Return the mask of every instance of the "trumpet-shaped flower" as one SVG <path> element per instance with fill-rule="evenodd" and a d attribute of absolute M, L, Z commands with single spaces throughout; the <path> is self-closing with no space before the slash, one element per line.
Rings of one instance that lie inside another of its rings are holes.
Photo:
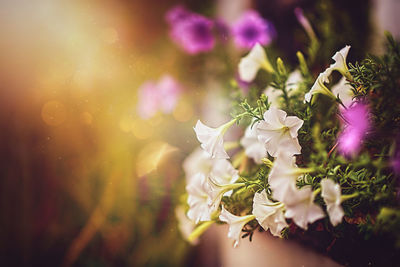
<path fill-rule="evenodd" d="M 327 211 L 329 215 L 330 220 L 333 226 L 337 225 L 341 222 L 344 215 L 344 212 L 341 206 L 341 190 L 340 185 L 335 183 L 330 179 L 323 179 L 321 182 L 321 196 L 323 197 L 324 201 L 327 206 Z"/>
<path fill-rule="evenodd" d="M 266 157 L 267 155 L 266 149 L 264 145 L 258 140 L 257 133 L 257 124 L 252 125 L 254 126 L 248 126 L 243 137 L 240 142 L 243 147 L 245 148 L 245 152 L 247 156 L 253 159 L 257 164 L 261 164 L 261 159 Z"/>
<path fill-rule="evenodd" d="M 212 169 L 209 176 L 213 177 L 214 181 L 221 185 L 225 185 L 232 184 L 239 178 L 239 174 L 238 170 L 236 170 L 228 160 L 224 159 L 215 159 L 214 161 L 213 159 L 213 164 Z"/>
<path fill-rule="evenodd" d="M 224 194 L 234 189 L 244 186 L 244 183 L 228 183 L 224 184 L 220 183 L 223 178 L 215 176 L 212 173 L 208 176 L 207 181 L 208 186 L 207 189 L 208 198 L 207 202 L 211 211 L 212 212 L 216 211 L 218 208 L 222 198 Z M 226 180 L 230 178 L 225 178 Z"/>
<path fill-rule="evenodd" d="M 188 11 L 183 8 L 173 8 L 169 13 L 168 11 L 166 18 L 170 25 L 171 29 L 170 34 L 172 39 L 186 52 L 190 54 L 196 54 L 201 52 L 205 52 L 209 51 L 213 49 L 215 44 L 215 40 L 212 32 L 213 24 L 212 20 L 198 14 L 194 13 Z"/>
<path fill-rule="evenodd" d="M 209 174 L 212 168 L 213 164 L 213 162 L 209 154 L 199 147 L 199 148 L 195 149 L 184 161 L 183 164 L 183 168 L 185 172 L 186 180 L 188 182 L 190 181 L 192 177 L 198 173 L 203 173 L 206 177 Z"/>
<path fill-rule="evenodd" d="M 347 45 L 339 51 L 335 53 L 335 55 L 331 58 L 335 60 L 335 63 L 331 64 L 329 68 L 328 67 L 329 72 L 329 76 L 333 70 L 337 70 L 338 71 L 344 76 L 347 78 L 351 79 L 352 78 L 349 72 L 346 61 L 347 57 L 350 47 L 351 46 Z"/>
<path fill-rule="evenodd" d="M 270 107 L 279 108 L 280 108 L 281 105 L 282 91 L 271 86 L 269 86 L 264 90 L 263 94 L 268 97 L 268 102 L 270 103 Z"/>
<path fill-rule="evenodd" d="M 138 113 L 143 119 L 147 119 L 153 116 L 160 110 L 164 113 L 168 113 L 172 112 L 176 105 L 180 96 L 182 89 L 181 85 L 170 75 L 167 74 L 162 76 L 158 83 L 151 81 L 143 83 L 138 90 L 138 100 L 139 98 L 138 107 Z"/>
<path fill-rule="evenodd" d="M 287 196 L 291 197 L 286 198 L 284 203 L 286 210 L 285 217 L 290 218 L 300 227 L 307 230 L 308 226 L 308 223 L 312 223 L 319 219 L 323 218 L 325 216 L 323 211 L 318 205 L 314 204 L 314 195 L 310 186 L 306 186 L 300 189 L 296 189 Z"/>
<path fill-rule="evenodd" d="M 187 214 L 188 218 L 195 222 L 196 224 L 200 221 L 210 221 L 212 212 L 209 207 L 208 202 L 208 195 L 209 187 L 207 182 L 206 177 L 203 173 L 198 173 L 192 178 L 186 187 L 186 189 L 188 196 L 187 202 L 189 206 L 189 210 Z"/>
<path fill-rule="evenodd" d="M 275 157 L 277 154 L 279 148 L 284 149 L 293 155 L 301 153 L 301 147 L 297 139 L 298 131 L 303 125 L 303 120 L 302 120 L 295 116 L 287 116 L 287 112 L 276 108 L 272 107 L 264 113 L 264 120 L 259 123 L 257 127 L 258 139 L 265 144 L 267 151 L 271 156 Z"/>
<path fill-rule="evenodd" d="M 276 33 L 275 29 L 271 23 L 260 16 L 259 13 L 253 10 L 248 11 L 243 13 L 243 15 L 234 23 L 233 27 L 233 31 L 234 41 L 237 47 L 251 49 L 256 43 L 260 43 L 262 45 L 268 45 L 275 37 Z"/>
<path fill-rule="evenodd" d="M 220 215 L 219 218 L 220 220 L 229 224 L 229 228 L 228 237 L 234 240 L 234 247 L 236 247 L 239 245 L 240 241 L 241 232 L 243 228 L 248 222 L 252 221 L 255 217 L 254 215 L 238 216 L 232 214 L 228 211 L 222 205 L 222 210 Z"/>
<path fill-rule="evenodd" d="M 244 57 L 240 60 L 238 68 L 240 79 L 246 82 L 252 82 L 256 76 L 256 75 L 260 68 L 264 68 L 267 72 L 272 72 L 274 71 L 272 67 L 262 46 L 257 43 L 248 54 L 248 55 Z"/>
<path fill-rule="evenodd" d="M 259 223 L 267 232 L 269 228 L 272 235 L 281 237 L 281 232 L 287 225 L 284 215 L 284 205 L 279 202 L 273 202 L 268 199 L 265 189 L 260 193 L 255 193 L 253 201 L 253 214 Z"/>
<path fill-rule="evenodd" d="M 340 135 L 338 141 L 338 146 L 339 152 L 345 155 L 352 155 L 358 152 L 361 146 L 366 134 L 370 127 L 368 105 L 358 102 L 356 102 L 347 109 L 341 112 L 344 119 L 344 130 Z"/>
<path fill-rule="evenodd" d="M 300 84 L 303 80 L 302 74 L 299 70 L 295 70 L 289 74 L 288 78 L 286 82 L 286 90 L 289 97 L 293 96 L 298 90 Z M 268 97 L 268 101 L 269 101 L 271 105 L 269 106 L 273 107 L 280 108 L 281 101 L 280 100 L 282 97 L 282 91 L 271 86 L 268 86 L 264 91 L 263 93 Z"/>
<path fill-rule="evenodd" d="M 287 150 L 281 149 L 278 153 L 275 159 L 268 178 L 273 197 L 277 200 L 284 202 L 287 197 L 291 197 L 290 195 L 296 188 L 296 181 L 299 176 L 302 172 L 295 164 L 295 157 L 286 151 Z"/>
<path fill-rule="evenodd" d="M 334 95 L 339 97 L 345 107 L 349 107 L 352 103 L 353 102 L 352 100 L 354 96 L 352 89 L 352 88 L 348 82 L 347 82 L 345 77 L 342 77 L 340 81 L 331 88 L 331 90 Z"/>
<path fill-rule="evenodd" d="M 329 79 L 330 71 L 326 70 L 325 72 L 319 74 L 319 75 L 309 92 L 305 94 L 305 102 L 310 102 L 313 95 L 318 93 L 326 95 L 329 97 L 333 98 L 331 99 L 336 99 L 336 97 L 325 85 L 325 83 L 329 83 Z"/>
<path fill-rule="evenodd" d="M 194 128 L 197 138 L 201 144 L 201 148 L 205 150 L 209 154 L 211 158 L 229 158 L 229 157 L 224 148 L 223 137 L 225 133 L 235 122 L 235 119 L 217 128 L 209 127 L 205 125 L 199 120 Z"/>

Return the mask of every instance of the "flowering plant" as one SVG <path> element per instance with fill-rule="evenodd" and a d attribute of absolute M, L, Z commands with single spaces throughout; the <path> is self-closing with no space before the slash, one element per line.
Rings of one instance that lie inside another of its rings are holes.
<path fill-rule="evenodd" d="M 384 240 L 389 256 L 400 243 L 400 214 L 397 184 L 400 156 L 398 129 L 400 125 L 400 45 L 388 34 L 387 54 L 380 57 L 370 56 L 359 63 L 351 64 L 346 61 L 351 46 L 346 46 L 332 56 L 334 62 L 315 78 L 301 52 L 296 53 L 300 66 L 291 72 L 279 57 L 273 65 L 262 46 L 257 43 L 239 63 L 238 70 L 242 80 L 249 82 L 264 74 L 269 82 L 267 88 L 261 96 L 262 88 L 251 87 L 260 97 L 245 99 L 235 105 L 232 120 L 215 129 L 199 121 L 194 129 L 201 146 L 184 161 L 187 185 L 187 216 L 192 222 L 193 230 L 186 238 L 193 242 L 213 223 L 229 223 L 229 236 L 238 247 L 241 237 L 252 237 L 255 230 L 267 231 L 275 236 L 284 238 L 305 239 L 321 232 L 325 241 L 318 240 L 316 247 L 337 259 L 345 240 L 349 246 Z M 245 127 L 244 136 L 234 143 L 224 142 L 224 135 L 235 123 Z"/>

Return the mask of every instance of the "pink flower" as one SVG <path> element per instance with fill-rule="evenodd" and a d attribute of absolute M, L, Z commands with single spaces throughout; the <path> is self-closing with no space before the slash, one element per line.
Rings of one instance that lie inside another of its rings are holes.
<path fill-rule="evenodd" d="M 250 10 L 243 13 L 241 17 L 237 20 L 233 26 L 234 41 L 237 47 L 250 49 L 257 43 L 264 45 L 268 45 L 275 37 L 276 33 L 272 23 L 262 18 L 257 11 Z"/>
<path fill-rule="evenodd" d="M 139 89 L 138 96 L 139 100 L 137 109 L 140 117 L 144 119 L 148 119 L 154 116 L 159 110 L 165 113 L 171 113 L 174 109 L 180 96 L 182 89 L 181 87 L 171 75 L 165 75 L 159 80 L 158 84 L 152 81 L 148 81 L 141 85 Z"/>
<path fill-rule="evenodd" d="M 352 106 L 342 112 L 342 116 L 344 120 L 344 128 L 340 136 L 339 135 L 338 146 L 339 152 L 344 155 L 353 155 L 357 153 L 360 149 L 366 134 L 370 127 L 369 110 L 367 105 L 363 103 L 359 102 L 354 102 Z"/>

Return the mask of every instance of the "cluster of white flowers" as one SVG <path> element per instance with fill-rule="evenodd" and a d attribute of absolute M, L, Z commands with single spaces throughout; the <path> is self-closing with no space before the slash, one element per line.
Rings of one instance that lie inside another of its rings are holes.
<path fill-rule="evenodd" d="M 186 215 L 191 220 L 191 225 L 218 220 L 229 223 L 229 230 L 228 237 L 234 239 L 234 246 L 238 246 L 242 229 L 246 224 L 255 219 L 263 229 L 268 230 L 275 236 L 280 236 L 283 229 L 288 226 L 286 219 L 291 219 L 296 225 L 306 230 L 309 224 L 325 217 L 323 209 L 313 201 L 315 197 L 320 191 L 333 226 L 341 223 L 344 213 L 341 205 L 342 199 L 340 186 L 332 180 L 326 178 L 321 181 L 321 189 L 312 190 L 311 186 L 304 186 L 299 188 L 295 185 L 299 178 L 312 171 L 311 169 L 301 168 L 296 165 L 296 155 L 300 155 L 302 149 L 298 140 L 298 133 L 303 125 L 303 120 L 295 116 L 288 116 L 286 112 L 280 108 L 279 101 L 275 101 L 263 115 L 263 119 L 249 126 L 240 142 L 247 157 L 253 159 L 256 164 L 262 164 L 262 160 L 269 156 L 274 158 L 268 177 L 268 182 L 273 198 L 268 197 L 266 190 L 254 193 L 252 213 L 240 216 L 232 214 L 221 204 L 222 197 L 231 195 L 233 190 L 244 187 L 245 183 L 237 182 L 240 176 L 239 171 L 234 168 L 224 147 L 224 133 L 236 122 L 236 118 L 216 128 L 209 127 L 198 121 L 194 129 L 200 145 L 184 162 L 187 184 L 186 188 L 188 195 L 187 202 L 189 209 Z M 331 91 L 325 86 L 332 71 L 337 70 L 346 77 L 350 76 L 346 64 L 346 58 L 350 47 L 348 45 L 333 56 L 335 62 L 327 70 L 320 74 L 310 91 L 304 98 L 308 102 L 315 93 L 323 93 L 336 99 L 335 93 L 341 98 L 344 105 L 348 105 L 351 101 L 350 87 L 343 80 Z M 252 81 L 261 67 L 271 72 L 271 67 L 264 50 L 260 45 L 256 45 L 250 53 L 242 59 L 239 65 L 239 74 L 244 81 Z M 297 70 L 290 74 L 286 85 L 290 94 L 295 93 L 302 78 L 301 73 Z M 267 88 L 268 93 L 274 88 Z M 271 94 L 270 101 L 274 99 Z"/>

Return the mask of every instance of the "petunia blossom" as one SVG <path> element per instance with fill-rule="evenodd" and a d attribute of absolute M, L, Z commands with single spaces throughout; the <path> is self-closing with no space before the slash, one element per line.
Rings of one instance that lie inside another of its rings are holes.
<path fill-rule="evenodd" d="M 239 245 L 241 236 L 241 232 L 244 226 L 256 217 L 254 215 L 238 216 L 232 214 L 228 211 L 222 205 L 222 210 L 220 215 L 219 218 L 220 220 L 229 224 L 229 228 L 228 237 L 234 240 L 234 247 L 236 247 Z"/>
<path fill-rule="evenodd" d="M 148 119 L 152 117 L 159 111 L 167 114 L 173 111 L 177 103 L 182 92 L 182 87 L 171 75 L 165 74 L 160 79 L 157 83 L 150 81 L 146 82 L 139 87 L 138 92 L 138 104 L 137 108 L 140 117 L 144 119 Z"/>
<path fill-rule="evenodd" d="M 153 117 L 157 112 L 159 108 L 160 97 L 158 91 L 157 84 L 151 81 L 148 81 L 141 85 L 138 90 L 138 99 L 139 99 L 137 108 L 139 116 L 144 119 L 147 119 Z"/>
<path fill-rule="evenodd" d="M 290 97 L 297 93 L 301 82 L 303 82 L 304 78 L 302 76 L 301 72 L 298 70 L 294 70 L 294 71 L 290 73 L 286 82 L 286 90 L 289 97 Z M 270 85 L 265 89 L 263 93 L 268 97 L 268 100 L 271 105 L 269 106 L 273 107 L 280 108 L 281 106 L 283 92 L 280 90 L 275 88 Z"/>
<path fill-rule="evenodd" d="M 209 127 L 205 125 L 199 120 L 194 128 L 197 138 L 201 144 L 201 148 L 205 150 L 209 154 L 211 158 L 229 158 L 229 157 L 224 148 L 223 137 L 226 131 L 234 124 L 235 120 L 233 120 L 217 128 Z"/>
<path fill-rule="evenodd" d="M 342 207 L 341 206 L 341 190 L 340 185 L 335 183 L 330 179 L 325 178 L 321 182 L 321 195 L 324 200 L 324 201 L 327 206 L 327 211 L 331 222 L 333 226 L 337 225 L 341 222 L 344 215 L 344 212 Z"/>
<path fill-rule="evenodd" d="M 305 186 L 304 188 L 298 189 L 292 191 L 288 198 L 286 198 L 284 203 L 286 211 L 285 216 L 286 218 L 290 218 L 300 227 L 306 231 L 308 227 L 308 223 L 312 223 L 324 217 L 325 216 L 323 210 L 319 206 L 314 203 L 314 195 L 312 191 L 310 186 Z"/>
<path fill-rule="evenodd" d="M 259 141 L 258 137 L 257 136 L 257 122 L 256 124 L 248 126 L 243 137 L 240 141 L 241 145 L 245 148 L 245 154 L 249 157 L 253 159 L 257 164 L 261 164 L 261 159 L 266 157 L 267 156 L 267 152 L 265 147 L 263 143 Z"/>
<path fill-rule="evenodd" d="M 275 236 L 281 237 L 281 232 L 284 228 L 288 226 L 285 219 L 284 214 L 284 204 L 279 202 L 273 202 L 268 199 L 265 189 L 260 193 L 255 193 L 253 200 L 253 214 L 258 222 L 266 231 L 269 229 L 271 233 Z"/>
<path fill-rule="evenodd" d="M 192 13 L 183 6 L 181 5 L 176 5 L 167 11 L 165 15 L 165 19 L 170 26 L 173 26 L 177 23 L 181 22 L 189 17 Z"/>
<path fill-rule="evenodd" d="M 276 37 L 276 32 L 274 27 L 272 23 L 261 17 L 259 13 L 253 10 L 250 10 L 243 13 L 239 19 L 235 22 L 232 28 L 234 38 L 234 42 L 237 47 L 251 49 L 254 45 L 258 43 L 262 45 L 267 45 Z"/>
<path fill-rule="evenodd" d="M 348 83 L 345 77 L 342 77 L 340 81 L 331 88 L 331 90 L 334 95 L 339 97 L 345 107 L 349 107 L 352 104 L 354 95 L 351 85 Z"/>
<path fill-rule="evenodd" d="M 335 63 L 331 64 L 329 68 L 327 70 L 329 75 L 333 70 L 337 70 L 338 71 L 344 76 L 349 79 L 351 79 L 352 78 L 349 72 L 346 61 L 347 60 L 347 56 L 351 46 L 347 45 L 339 51 L 335 53 L 333 57 L 331 58 L 335 60 Z"/>
<path fill-rule="evenodd" d="M 188 218 L 195 222 L 196 224 L 201 221 L 211 221 L 211 215 L 212 211 L 209 207 L 208 200 L 208 191 L 209 189 L 205 174 L 199 173 L 193 177 L 190 181 L 186 187 L 186 189 L 188 196 L 187 202 L 189 206 L 189 210 L 187 214 Z"/>
<path fill-rule="evenodd" d="M 297 139 L 298 131 L 303 125 L 303 120 L 302 120 L 295 116 L 287 116 L 286 112 L 274 107 L 272 107 L 264 113 L 264 120 L 258 124 L 257 129 L 258 139 L 265 144 L 267 151 L 270 155 L 274 157 L 277 155 L 278 149 L 284 145 L 284 149 L 293 155 L 301 153 L 301 147 Z"/>
<path fill-rule="evenodd" d="M 347 156 L 356 154 L 360 149 L 364 139 L 370 127 L 370 117 L 368 105 L 361 102 L 356 102 L 345 110 L 342 110 L 342 117 L 344 120 L 344 128 L 338 139 L 338 149 L 340 153 Z"/>
<path fill-rule="evenodd" d="M 322 73 L 320 73 L 312 87 L 309 92 L 305 94 L 305 97 L 304 102 L 310 102 L 313 95 L 317 94 L 321 94 L 328 95 L 326 96 L 333 98 L 331 99 L 336 99 L 336 96 L 326 87 L 325 83 L 329 83 L 329 79 L 330 71 L 326 71 Z"/>
<path fill-rule="evenodd" d="M 160 109 L 165 113 L 171 113 L 174 109 L 177 103 L 179 97 L 182 91 L 181 85 L 170 75 L 163 75 L 160 79 L 157 85 L 159 94 L 160 102 Z"/>
<path fill-rule="evenodd" d="M 185 172 L 186 181 L 188 182 L 192 177 L 198 173 L 203 173 L 206 177 L 209 174 L 212 168 L 213 164 L 213 162 L 209 154 L 199 147 L 193 151 L 184 161 L 183 164 L 183 168 Z"/>
<path fill-rule="evenodd" d="M 179 20 L 171 24 L 171 29 L 170 34 L 172 39 L 186 52 L 190 54 L 196 54 L 202 52 L 207 52 L 213 49 L 215 44 L 215 39 L 213 33 L 213 21 L 201 15 L 193 13 L 191 13 Z"/>
<path fill-rule="evenodd" d="M 234 181 L 234 177 L 228 182 L 229 177 L 225 177 L 225 179 L 218 177 L 211 173 L 208 177 L 207 180 L 207 186 L 208 184 L 207 191 L 208 199 L 207 199 L 210 210 L 213 212 L 217 210 L 220 204 L 222 197 L 228 192 L 234 189 L 244 186 L 244 183 L 236 183 L 230 182 Z"/>
<path fill-rule="evenodd" d="M 273 198 L 284 203 L 286 198 L 291 197 L 291 193 L 296 189 L 296 181 L 302 174 L 307 173 L 309 169 L 298 168 L 295 163 L 295 158 L 292 154 L 285 150 L 283 145 L 283 148 L 278 151 L 277 156 L 274 161 L 270 172 L 268 178 L 268 182 L 272 191 Z"/>
<path fill-rule="evenodd" d="M 274 72 L 273 68 L 267 57 L 266 53 L 261 45 L 257 42 L 248 54 L 240 60 L 238 68 L 240 78 L 242 81 L 249 82 L 253 81 L 256 75 L 260 68 L 264 69 L 268 72 Z"/>

